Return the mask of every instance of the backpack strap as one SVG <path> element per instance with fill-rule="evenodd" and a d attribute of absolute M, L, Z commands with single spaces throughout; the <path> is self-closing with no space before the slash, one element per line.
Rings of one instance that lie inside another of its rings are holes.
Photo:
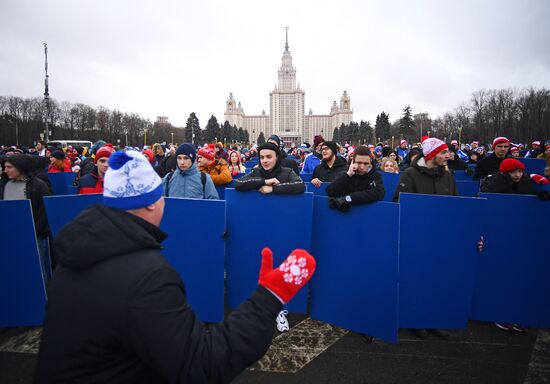
<path fill-rule="evenodd" d="M 174 171 L 169 172 L 166 177 L 165 188 L 165 193 L 166 197 L 169 197 L 169 192 L 170 186 L 169 184 L 172 177 L 173 177 Z"/>
<path fill-rule="evenodd" d="M 205 190 L 206 178 L 206 174 L 202 172 L 201 173 L 201 180 L 203 191 L 203 200 L 205 197 Z"/>

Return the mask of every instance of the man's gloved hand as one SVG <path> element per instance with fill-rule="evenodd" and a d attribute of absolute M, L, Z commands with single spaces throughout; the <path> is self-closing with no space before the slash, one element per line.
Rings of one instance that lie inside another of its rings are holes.
<path fill-rule="evenodd" d="M 316 266 L 316 262 L 313 256 L 306 251 L 301 249 L 295 249 L 278 268 L 273 269 L 273 254 L 269 247 L 262 250 L 262 260 L 258 283 L 271 292 L 284 304 L 288 303 L 301 288 L 307 283 L 314 273 Z"/>
<path fill-rule="evenodd" d="M 351 204 L 350 202 L 346 201 L 346 197 L 330 197 L 328 200 L 329 203 L 329 207 L 333 209 L 337 209 L 341 211 L 342 212 L 346 213 L 350 212 Z"/>
<path fill-rule="evenodd" d="M 531 180 L 537 184 L 545 185 L 549 184 L 549 180 L 545 177 L 541 175 L 537 174 L 531 174 L 530 176 Z"/>
<path fill-rule="evenodd" d="M 537 197 L 542 200 L 546 201 L 550 200 L 550 193 L 547 191 L 541 191 L 537 193 Z"/>

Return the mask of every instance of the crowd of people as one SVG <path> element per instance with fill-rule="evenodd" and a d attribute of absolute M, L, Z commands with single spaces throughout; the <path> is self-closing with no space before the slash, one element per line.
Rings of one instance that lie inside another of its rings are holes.
<path fill-rule="evenodd" d="M 158 228 L 164 209 L 164 197 L 200 199 L 220 199 L 216 188 L 234 182 L 235 190 L 240 192 L 257 191 L 263 194 L 300 194 L 305 192 L 304 175 L 310 176 L 312 186 L 319 188 L 325 183 L 329 207 L 347 213 L 354 206 L 383 200 L 386 192 L 380 172 L 399 173 L 399 182 L 392 200 L 397 203 L 401 192 L 457 196 L 458 192 L 454 172 L 467 171 L 480 185 L 480 192 L 523 194 L 534 194 L 547 201 L 550 196 L 535 185 L 547 184 L 550 171 L 550 140 L 533 142 L 524 157 L 546 159 L 545 175 L 527 174 L 525 166 L 518 158 L 525 149 L 504 137 L 496 137 L 488 147 L 479 143 L 461 144 L 454 140 L 448 143 L 433 137 L 423 137 L 420 143 L 409 144 L 405 139 L 395 148 L 383 143 L 356 146 L 327 140 L 318 135 L 311 146 L 306 143 L 286 149 L 281 137 L 273 134 L 265 143 L 247 148 L 240 145 L 225 147 L 221 142 L 197 147 L 190 143 L 162 145 L 158 143 L 142 148 L 117 148 L 100 140 L 90 148 L 49 148 L 42 141 L 29 148 L 1 146 L 0 151 L 0 200 L 30 199 L 32 206 L 44 280 L 51 279 L 50 234 L 42 197 L 53 194 L 47 173 L 74 172 L 78 194 L 103 193 L 104 204 L 89 208 L 75 220 L 76 226 L 65 227 L 55 239 L 53 250 L 60 271 L 50 281 L 48 310 L 37 371 L 38 382 L 47 382 L 77 375 L 89 375 L 97 380 L 99 370 L 108 379 L 120 376 L 116 364 L 108 367 L 102 357 L 91 357 L 87 363 L 94 369 L 82 368 L 70 371 L 83 362 L 64 360 L 92 339 L 104 349 L 115 341 L 108 332 L 123 331 L 122 344 L 125 352 L 109 350 L 124 364 L 135 367 L 126 372 L 130 378 L 162 376 L 166 380 L 175 381 L 178 376 L 204 379 L 205 375 L 226 379 L 234 376 L 265 352 L 272 336 L 268 323 L 276 318 L 280 332 L 289 329 L 282 306 L 307 282 L 316 267 L 313 257 L 302 250 L 293 251 L 289 263 L 301 262 L 300 283 L 288 288 L 292 277 L 288 268 L 272 269 L 272 255 L 268 249 L 263 251 L 258 291 L 223 324 L 206 332 L 185 302 L 183 284 L 177 275 L 160 256 L 160 244 L 165 236 Z M 106 320 L 88 334 L 67 333 L 77 341 L 60 347 L 56 342 L 62 334 L 67 336 L 65 316 L 70 303 L 89 300 L 77 288 L 76 276 L 86 279 L 88 294 L 95 298 L 101 292 L 110 297 L 113 307 L 103 308 Z M 184 370 L 163 361 L 163 342 L 174 347 L 184 360 L 190 359 Z M 122 323 L 115 307 L 126 305 L 133 307 Z M 524 332 L 519 324 L 497 324 L 502 330 Z M 74 246 L 81 241 L 90 246 L 81 255 L 76 255 Z M 243 352 L 241 357 L 230 364 L 232 349 Z M 153 335 L 148 329 L 152 324 L 162 333 Z M 112 273 L 118 268 L 126 273 L 124 278 Z M 84 227 L 91 230 L 75 233 L 76 229 Z M 427 330 L 416 330 L 423 339 Z M 119 289 L 125 290 L 131 297 L 120 294 Z M 483 249 L 483 239 L 479 239 L 478 248 Z M 183 333 L 177 324 L 185 324 Z M 444 338 L 448 337 L 440 330 L 436 330 Z"/>

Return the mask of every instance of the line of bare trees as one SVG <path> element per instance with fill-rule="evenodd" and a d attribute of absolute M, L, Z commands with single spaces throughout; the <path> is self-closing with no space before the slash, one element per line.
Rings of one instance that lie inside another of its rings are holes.
<path fill-rule="evenodd" d="M 172 142 L 172 132 L 174 142 L 183 142 L 184 132 L 182 128 L 175 127 L 168 123 L 151 122 L 135 113 L 124 113 L 118 110 L 110 110 L 101 106 L 96 109 L 81 103 L 72 104 L 66 101 L 59 103 L 54 99 L 50 99 L 50 112 L 48 117 L 50 136 L 50 140 L 61 139 L 77 139 L 95 141 L 101 139 L 115 144 L 137 146 L 142 146 L 146 138 L 148 144 L 155 142 Z M 45 130 L 46 110 L 45 104 L 42 98 L 24 98 L 9 96 L 0 96 L 0 144 L 13 144 L 30 145 L 40 139 Z"/>

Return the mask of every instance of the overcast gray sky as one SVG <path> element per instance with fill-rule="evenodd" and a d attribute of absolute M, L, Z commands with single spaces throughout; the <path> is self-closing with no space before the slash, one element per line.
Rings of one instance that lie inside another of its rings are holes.
<path fill-rule="evenodd" d="M 230 91 L 242 102 L 246 114 L 269 113 L 269 92 L 277 81 L 277 71 L 284 48 L 284 26 L 289 25 L 289 44 L 300 85 L 306 92 L 306 112 L 312 107 L 314 114 L 328 114 L 332 103 L 347 89 L 354 111 L 354 120 L 373 120 L 384 109 L 392 121 L 400 116 L 404 105 L 411 104 L 414 113 L 424 111 L 436 117 L 457 107 L 479 89 L 517 88 L 550 86 L 550 0 L 498 1 L 366 1 L 301 1 L 295 0 L 263 1 L 75 0 L 0 0 L 0 95 L 28 97 L 41 96 L 43 92 L 43 41 L 49 44 L 50 95 L 58 100 L 137 113 L 154 121 L 157 115 L 168 116 L 172 124 L 183 126 L 190 112 L 196 112 L 203 128 L 212 113 L 222 122 L 225 101 Z"/>

